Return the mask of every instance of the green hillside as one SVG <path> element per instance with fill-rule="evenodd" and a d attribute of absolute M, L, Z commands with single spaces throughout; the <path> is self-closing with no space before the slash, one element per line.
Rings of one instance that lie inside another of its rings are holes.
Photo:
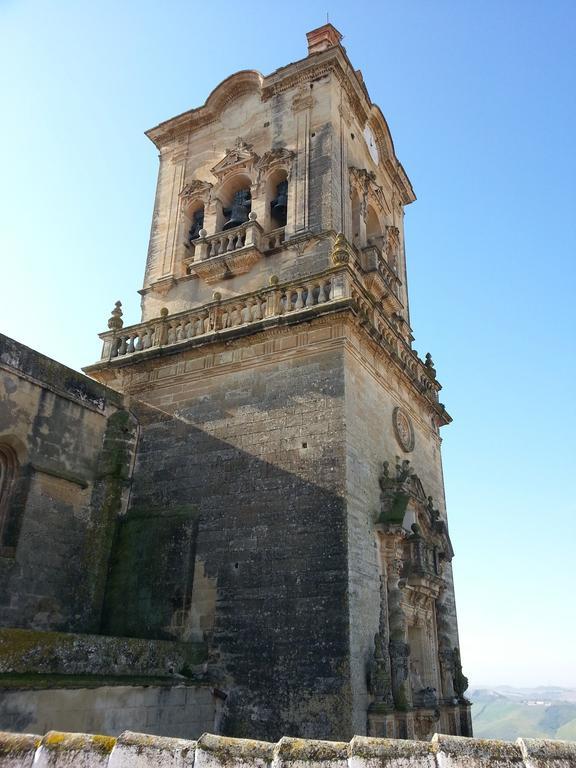
<path fill-rule="evenodd" d="M 490 690 L 478 689 L 471 692 L 470 697 L 474 704 L 472 708 L 474 735 L 479 738 L 494 738 L 508 740 L 514 740 L 519 737 L 576 740 L 576 703 L 573 699 L 573 691 L 566 691 L 566 701 L 561 700 L 559 691 L 552 694 L 544 689 L 538 693 L 537 698 L 532 696 L 533 692 L 511 689 L 502 694 L 502 689 Z"/>

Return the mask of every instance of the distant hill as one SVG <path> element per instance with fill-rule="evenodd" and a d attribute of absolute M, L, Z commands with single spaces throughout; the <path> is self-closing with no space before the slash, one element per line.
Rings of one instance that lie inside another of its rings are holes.
<path fill-rule="evenodd" d="M 501 686 L 494 688 L 477 687 L 468 691 L 467 695 L 473 703 L 472 712 L 474 733 L 475 737 L 513 740 L 520 736 L 572 740 L 576 741 L 576 689 L 552 687 L 518 688 L 507 686 Z"/>

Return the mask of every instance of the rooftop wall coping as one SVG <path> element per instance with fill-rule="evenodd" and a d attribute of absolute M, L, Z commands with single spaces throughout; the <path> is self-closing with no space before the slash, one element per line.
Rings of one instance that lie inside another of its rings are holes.
<path fill-rule="evenodd" d="M 156 736 L 125 731 L 118 738 L 52 731 L 43 736 L 24 734 L 0 733 L 0 768 L 67 768 L 72 765 L 76 768 L 258 768 L 288 764 L 312 767 L 322 764 L 323 768 L 432 768 L 576 768 L 576 742 L 518 738 L 516 742 L 458 737 L 435 734 L 430 742 L 385 739 L 356 736 L 348 743 L 301 739 L 285 737 L 274 743 L 204 734 L 197 741 Z"/>
<path fill-rule="evenodd" d="M 37 384 L 95 410 L 103 412 L 108 403 L 122 409 L 124 403 L 124 398 L 122 394 L 47 356 L 5 335 L 0 333 L 0 366 L 33 380 Z"/>

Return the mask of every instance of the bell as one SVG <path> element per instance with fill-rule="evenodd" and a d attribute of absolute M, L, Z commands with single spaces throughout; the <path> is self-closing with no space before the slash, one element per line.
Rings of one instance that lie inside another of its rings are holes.
<path fill-rule="evenodd" d="M 222 230 L 227 230 L 239 226 L 247 221 L 251 208 L 251 197 L 249 189 L 242 189 L 235 192 L 232 207 L 224 210 L 224 215 L 228 218 Z"/>
<path fill-rule="evenodd" d="M 194 212 L 193 217 L 192 224 L 189 231 L 188 238 L 190 242 L 191 242 L 199 237 L 199 231 L 203 228 L 204 218 L 204 209 L 202 208 Z"/>
<path fill-rule="evenodd" d="M 276 190 L 277 197 L 271 202 L 271 215 L 274 221 L 278 223 L 279 226 L 285 226 L 287 218 L 288 183 L 286 180 L 279 183 Z"/>

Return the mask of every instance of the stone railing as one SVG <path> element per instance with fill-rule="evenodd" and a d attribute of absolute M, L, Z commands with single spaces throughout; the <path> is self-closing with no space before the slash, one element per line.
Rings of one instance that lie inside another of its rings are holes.
<path fill-rule="evenodd" d="M 362 249 L 362 264 L 365 269 L 377 270 L 389 290 L 398 298 L 400 298 L 400 290 L 401 282 L 396 272 L 389 264 L 382 250 L 373 244 Z"/>
<path fill-rule="evenodd" d="M 257 222 L 255 213 L 251 213 L 248 221 L 232 229 L 219 232 L 209 236 L 204 229 L 200 231 L 200 237 L 188 244 L 189 255 L 185 260 L 189 268 L 194 264 L 209 259 L 230 254 L 244 248 L 254 248 L 263 253 L 280 247 L 284 241 L 284 227 L 265 233 Z"/>
<path fill-rule="evenodd" d="M 108 324 L 113 330 L 100 334 L 103 344 L 101 361 L 126 359 L 137 353 L 179 344 L 216 333 L 227 335 L 237 329 L 252 326 L 255 331 L 260 329 L 263 322 L 272 323 L 274 318 L 300 313 L 307 317 L 326 310 L 351 307 L 376 342 L 380 344 L 426 398 L 437 406 L 440 417 L 450 419 L 438 401 L 439 386 L 431 357 L 422 362 L 401 331 L 397 317 L 374 301 L 374 297 L 361 284 L 353 268 L 339 264 L 311 278 L 280 285 L 273 276 L 269 287 L 238 297 L 222 300 L 219 293 L 215 291 L 213 301 L 194 309 L 170 315 L 166 309 L 162 310 L 161 317 L 122 328 L 120 302 Z M 89 372 L 94 366 L 83 369 Z"/>
<path fill-rule="evenodd" d="M 167 311 L 159 318 L 143 323 L 104 333 L 99 336 L 103 341 L 102 359 L 124 357 L 156 347 L 172 345 L 198 337 L 262 321 L 266 318 L 300 312 L 306 313 L 311 308 L 330 303 L 349 296 L 349 282 L 344 274 L 326 273 L 314 278 L 281 286 L 276 283 L 265 289 L 232 299 L 220 300 L 217 293 L 215 300 L 199 308 L 169 316 Z"/>
<path fill-rule="evenodd" d="M 332 742 L 284 737 L 276 743 L 229 738 L 205 734 L 196 741 L 147 735 L 125 731 L 118 738 L 51 731 L 43 737 L 26 734 L 0 733 L 0 768 L 321 768 L 440 768 L 573 768 L 576 764 L 576 742 L 518 738 L 515 742 L 434 735 L 430 742 L 371 738 L 356 736 L 349 742 Z"/>

